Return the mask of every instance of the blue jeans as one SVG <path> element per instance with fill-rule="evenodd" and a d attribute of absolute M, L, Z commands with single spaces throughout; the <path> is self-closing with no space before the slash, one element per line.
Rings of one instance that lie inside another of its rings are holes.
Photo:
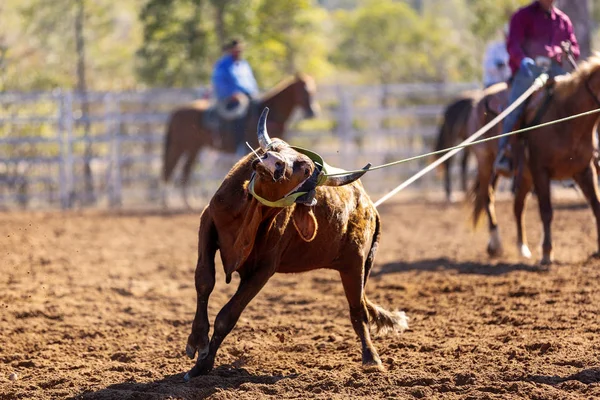
<path fill-rule="evenodd" d="M 513 103 L 533 84 L 535 80 L 541 73 L 546 72 L 552 78 L 566 73 L 559 64 L 552 63 L 550 68 L 547 72 L 535 65 L 522 65 L 513 77 L 511 89 L 509 95 L 509 105 Z M 504 119 L 503 134 L 510 132 L 514 129 L 526 106 L 526 102 L 523 102 Z M 502 150 L 507 146 L 510 136 L 504 136 L 499 139 L 499 154 L 502 154 Z"/>

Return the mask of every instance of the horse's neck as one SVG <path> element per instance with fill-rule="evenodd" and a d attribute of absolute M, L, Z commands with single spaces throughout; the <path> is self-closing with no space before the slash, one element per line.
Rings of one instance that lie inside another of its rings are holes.
<path fill-rule="evenodd" d="M 269 117 L 271 121 L 285 124 L 290 117 L 295 106 L 292 93 L 293 87 L 290 85 L 281 91 L 268 98 L 264 99 L 262 102 L 262 108 L 269 107 L 271 111 Z"/>
<path fill-rule="evenodd" d="M 563 117 L 569 116 L 590 111 L 598 108 L 598 104 L 592 92 L 585 87 L 580 88 L 582 89 L 576 91 L 574 94 L 563 99 L 562 104 L 557 104 L 559 110 L 563 110 Z M 578 129 L 571 133 L 580 136 L 589 136 L 593 134 L 593 129 L 600 117 L 597 113 L 592 114 L 575 119 L 572 122 L 578 124 Z"/>

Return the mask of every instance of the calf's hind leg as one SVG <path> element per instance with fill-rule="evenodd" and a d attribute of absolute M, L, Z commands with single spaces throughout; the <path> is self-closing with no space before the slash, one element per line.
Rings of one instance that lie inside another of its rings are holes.
<path fill-rule="evenodd" d="M 361 342 L 362 350 L 362 363 L 365 368 L 373 368 L 383 371 L 383 366 L 376 350 L 371 341 L 369 330 L 369 318 L 364 293 L 362 270 L 362 264 L 359 268 L 351 269 L 347 271 L 341 271 L 340 274 L 345 293 L 349 304 L 352 325 Z"/>

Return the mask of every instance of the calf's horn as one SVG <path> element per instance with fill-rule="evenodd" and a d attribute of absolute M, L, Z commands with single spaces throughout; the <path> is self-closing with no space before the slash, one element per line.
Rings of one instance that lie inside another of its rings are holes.
<path fill-rule="evenodd" d="M 269 136 L 267 132 L 267 116 L 269 111 L 269 107 L 265 107 L 259 119 L 257 129 L 258 141 L 261 148 L 265 151 L 267 151 L 269 146 L 272 141 Z"/>
<path fill-rule="evenodd" d="M 363 176 L 367 172 L 371 166 L 371 163 L 369 163 L 364 167 L 363 167 L 362 171 L 340 176 L 332 176 L 328 177 L 323 184 L 325 186 L 341 186 L 349 184 L 357 180 Z"/>

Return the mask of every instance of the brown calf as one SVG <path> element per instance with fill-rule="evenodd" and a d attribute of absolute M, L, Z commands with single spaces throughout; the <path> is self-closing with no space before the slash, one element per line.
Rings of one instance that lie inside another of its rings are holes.
<path fill-rule="evenodd" d="M 195 366 L 186 374 L 185 379 L 208 373 L 213 367 L 216 353 L 221 343 L 233 328 L 244 309 L 274 273 L 296 273 L 321 268 L 333 269 L 339 272 L 349 305 L 352 325 L 361 340 L 363 366 L 382 369 L 382 364 L 370 338 L 369 325 L 377 331 L 388 330 L 400 332 L 407 327 L 407 320 L 403 312 L 389 312 L 369 301 L 364 291 L 374 259 L 380 237 L 380 217 L 358 178 L 367 171 L 338 177 L 324 177 L 321 173 L 321 166 L 302 152 L 277 139 L 271 140 L 266 131 L 266 108 L 259 121 L 258 137 L 261 147 L 258 159 L 252 154 L 245 157 L 234 166 L 201 215 L 198 256 L 195 280 L 197 295 L 197 310 L 185 351 L 191 359 L 199 352 Z M 209 342 L 208 300 L 215 283 L 215 254 L 219 248 L 228 283 L 236 270 L 240 276 L 240 283 L 237 291 L 217 315 L 212 336 Z M 280 199 L 295 199 L 298 189 L 309 192 L 289 205 L 282 206 Z M 320 184 L 317 188 L 307 187 L 318 180 Z"/>

